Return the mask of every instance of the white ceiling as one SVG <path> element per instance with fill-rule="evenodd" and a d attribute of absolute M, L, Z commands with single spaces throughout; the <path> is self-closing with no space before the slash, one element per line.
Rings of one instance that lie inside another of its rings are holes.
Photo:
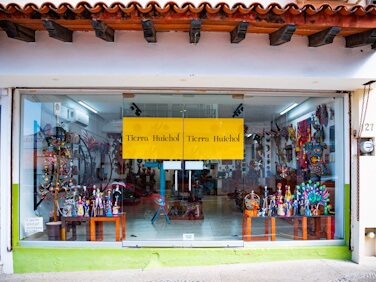
<path fill-rule="evenodd" d="M 237 116 L 244 117 L 246 122 L 267 122 L 276 118 L 280 112 L 294 103 L 301 103 L 310 97 L 304 96 L 247 96 L 243 99 L 233 98 L 233 95 L 214 95 L 192 94 L 179 95 L 167 94 L 137 94 L 132 98 L 123 98 L 123 96 L 118 94 L 108 94 L 106 95 L 69 95 L 69 98 L 75 101 L 82 101 L 89 105 L 98 111 L 98 115 L 108 121 L 121 118 L 122 114 L 126 116 L 136 116 L 130 108 L 131 104 L 135 103 L 142 112 L 140 116 L 151 116 L 155 115 L 164 116 L 177 116 L 181 115 L 180 110 L 183 104 L 186 108 L 186 116 L 191 117 L 202 117 L 207 109 L 218 110 L 218 115 L 214 115 L 217 117 L 231 118 L 239 105 L 243 103 L 243 111 Z M 165 110 L 168 110 L 167 115 Z"/>

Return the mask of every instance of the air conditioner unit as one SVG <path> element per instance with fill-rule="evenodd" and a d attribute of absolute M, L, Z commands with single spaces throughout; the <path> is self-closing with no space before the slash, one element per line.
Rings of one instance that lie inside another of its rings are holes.
<path fill-rule="evenodd" d="M 69 115 L 68 111 L 69 109 L 61 104 L 60 102 L 54 102 L 53 105 L 53 111 L 54 115 L 67 121 L 69 120 Z"/>
<path fill-rule="evenodd" d="M 69 119 L 72 123 L 73 122 L 79 123 L 85 126 L 88 126 L 89 124 L 89 115 L 85 113 L 75 109 L 69 109 Z"/>

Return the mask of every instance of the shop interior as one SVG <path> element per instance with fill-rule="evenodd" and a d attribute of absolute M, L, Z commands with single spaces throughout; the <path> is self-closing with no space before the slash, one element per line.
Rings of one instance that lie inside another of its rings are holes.
<path fill-rule="evenodd" d="M 261 95 L 188 93 L 184 94 L 156 93 L 82 93 L 72 91 L 68 93 L 53 93 L 43 90 L 35 93 L 22 95 L 21 141 L 20 184 L 20 239 L 31 241 L 66 240 L 89 241 L 123 241 L 124 246 L 141 246 L 143 242 L 171 242 L 188 241 L 192 243 L 217 241 L 225 246 L 246 241 L 279 241 L 343 239 L 343 190 L 338 188 L 343 186 L 343 99 L 332 93 L 311 94 L 287 93 L 265 93 Z M 149 158 L 122 159 L 122 140 L 123 118 L 138 118 L 227 118 L 244 120 L 244 154 L 242 159 L 156 159 Z M 43 218 L 43 230 L 32 229 L 26 221 L 34 217 Z M 61 222 L 60 230 L 51 236 L 46 226 L 52 222 Z M 172 163 L 178 166 L 165 169 Z"/>

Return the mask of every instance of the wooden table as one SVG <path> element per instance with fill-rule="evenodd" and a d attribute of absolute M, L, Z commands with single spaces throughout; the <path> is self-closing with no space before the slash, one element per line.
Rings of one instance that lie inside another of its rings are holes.
<path fill-rule="evenodd" d="M 245 241 L 261 240 L 268 241 L 268 240 L 275 241 L 276 237 L 276 219 L 290 219 L 293 221 L 294 233 L 293 240 L 317 240 L 321 239 L 323 233 L 325 233 L 325 239 L 333 239 L 333 232 L 332 228 L 333 224 L 334 216 L 327 215 L 319 216 L 294 216 L 288 217 L 284 216 L 268 217 L 250 217 L 243 214 L 242 235 L 242 239 Z M 264 235 L 260 236 L 252 235 L 252 220 L 257 218 L 264 219 Z M 312 221 L 314 225 L 309 225 L 313 228 L 311 232 L 308 228 L 308 221 Z"/>
<path fill-rule="evenodd" d="M 85 222 L 86 224 L 86 240 L 90 242 L 90 218 L 88 217 L 62 217 L 61 219 L 62 223 L 61 238 L 63 241 L 68 240 L 72 241 L 77 239 L 76 223 L 79 222 Z M 70 222 L 72 226 L 72 237 L 68 239 L 67 238 L 66 239 L 68 230 L 67 226 Z"/>
<path fill-rule="evenodd" d="M 103 231 L 103 222 L 115 222 L 115 235 L 116 241 L 120 241 L 126 238 L 126 213 L 122 213 L 118 215 L 110 217 L 91 217 L 90 220 L 90 235 L 91 241 L 99 241 L 103 240 L 104 236 Z M 120 223 L 121 225 L 121 229 L 122 231 L 120 235 Z"/>
<path fill-rule="evenodd" d="M 294 240 L 305 240 L 310 239 L 317 240 L 321 239 L 321 234 L 322 228 L 321 224 L 324 223 L 324 230 L 326 239 L 333 239 L 332 228 L 332 220 L 334 220 L 334 216 L 326 215 L 321 216 L 310 216 L 294 217 Z M 308 231 L 308 219 L 313 221 L 313 233 L 311 236 Z M 299 229 L 301 229 L 302 236 L 299 236 Z"/>
<path fill-rule="evenodd" d="M 243 221 L 242 238 L 244 241 L 259 240 L 264 240 L 268 241 L 270 239 L 271 241 L 275 241 L 276 228 L 275 217 L 252 217 L 244 215 L 243 216 Z M 256 218 L 264 219 L 264 236 L 258 236 L 252 235 L 252 219 Z"/>

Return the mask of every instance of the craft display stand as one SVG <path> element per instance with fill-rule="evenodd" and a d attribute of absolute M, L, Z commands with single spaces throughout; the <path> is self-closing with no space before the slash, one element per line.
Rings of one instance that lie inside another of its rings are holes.
<path fill-rule="evenodd" d="M 165 201 L 161 199 L 158 199 L 154 201 L 157 203 L 158 207 L 158 209 L 154 215 L 151 221 L 152 224 L 154 224 L 160 213 L 161 213 L 165 215 L 165 218 L 168 224 L 170 224 L 170 220 L 167 212 L 165 208 Z"/>
<path fill-rule="evenodd" d="M 322 223 L 324 223 L 324 230 L 326 239 L 333 239 L 332 226 L 332 220 L 335 218 L 332 216 L 312 216 L 308 217 L 304 216 L 305 217 L 294 217 L 294 240 L 317 240 L 321 239 Z M 313 233 L 311 236 L 308 228 L 308 220 L 312 220 L 314 224 L 313 225 Z M 299 231 L 301 228 L 301 236 L 299 236 Z"/>
<path fill-rule="evenodd" d="M 325 233 L 325 239 L 334 239 L 332 226 L 333 224 L 334 216 L 311 216 L 277 217 L 250 217 L 246 215 L 243 215 L 242 233 L 242 239 L 245 241 L 262 240 L 267 241 L 269 240 L 274 241 L 276 238 L 276 218 L 286 219 L 288 218 L 293 220 L 294 233 L 293 240 L 317 240 L 321 239 L 322 231 Z M 260 236 L 252 235 L 252 219 L 264 219 L 264 236 Z M 313 221 L 313 231 L 308 230 L 308 220 Z M 324 230 L 322 230 L 322 222 L 324 226 Z M 301 235 L 298 234 L 300 230 Z"/>
<path fill-rule="evenodd" d="M 77 222 L 85 222 L 86 226 L 86 240 L 90 242 L 90 218 L 88 217 L 62 217 L 61 220 L 62 222 L 61 237 L 63 241 L 69 240 L 67 241 L 73 241 L 77 239 L 77 233 L 76 226 Z M 67 234 L 69 227 L 69 223 L 71 224 L 72 232 L 72 237 L 68 239 L 67 238 Z"/>
<path fill-rule="evenodd" d="M 151 221 L 152 223 L 153 225 L 161 212 L 165 215 L 165 218 L 168 224 L 170 224 L 170 220 L 168 214 L 165 209 L 164 204 L 163 205 L 159 205 L 157 212 L 155 213 Z"/>
<path fill-rule="evenodd" d="M 243 215 L 243 220 L 242 239 L 245 241 L 258 240 L 269 241 L 267 240 L 275 241 L 276 227 L 275 221 L 276 217 L 252 217 L 245 215 Z M 258 236 L 252 235 L 252 219 L 264 219 L 264 236 Z"/>
<path fill-rule="evenodd" d="M 103 222 L 115 222 L 115 237 L 116 241 L 120 241 L 126 238 L 126 213 L 121 213 L 116 216 L 108 217 L 91 217 L 90 220 L 90 237 L 91 241 L 101 241 L 104 239 L 103 228 Z M 121 226 L 121 230 L 122 232 L 120 234 L 120 224 Z"/>

